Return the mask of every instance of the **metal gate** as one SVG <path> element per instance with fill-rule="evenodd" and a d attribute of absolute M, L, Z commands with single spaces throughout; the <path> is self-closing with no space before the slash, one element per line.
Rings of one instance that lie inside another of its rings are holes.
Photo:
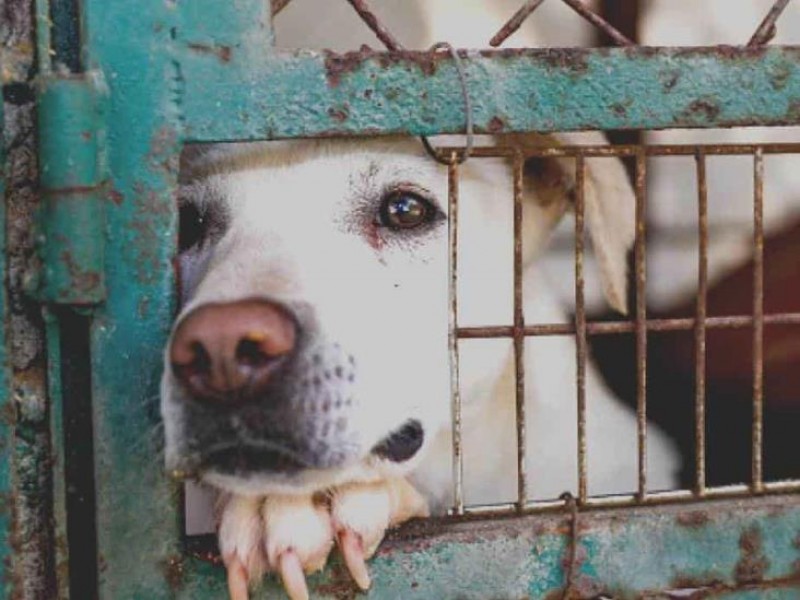
<path fill-rule="evenodd" d="M 25 383 L 10 366 L 17 348 L 6 327 L 0 344 L 2 404 L 0 424 L 0 548 L 4 596 L 18 598 L 35 577 L 55 597 L 150 598 L 221 598 L 226 593 L 224 574 L 205 540 L 183 538 L 180 485 L 161 472 L 157 402 L 163 348 L 175 308 L 172 260 L 176 243 L 176 190 L 179 154 L 184 143 L 398 133 L 422 136 L 464 131 L 465 116 L 457 62 L 449 53 L 405 51 L 395 47 L 389 30 L 367 18 L 392 51 L 362 50 L 345 54 L 277 51 L 272 48 L 271 14 L 286 2 L 257 0 L 85 0 L 80 3 L 40 0 L 37 4 L 37 96 L 41 200 L 39 248 L 25 275 L 26 290 L 42 304 L 47 363 Z M 643 480 L 638 494 L 612 502 L 595 502 L 585 496 L 545 506 L 528 504 L 522 489 L 519 502 L 498 514 L 466 510 L 457 502 L 453 517 L 409 526 L 388 538 L 372 564 L 374 598 L 667 597 L 682 589 L 683 597 L 796 598 L 800 556 L 800 507 L 797 482 L 766 483 L 761 479 L 759 410 L 763 400 L 757 383 L 754 393 L 753 476 L 749 486 L 707 489 L 699 466 L 696 489 L 662 495 L 649 494 Z M 786 0 L 777 1 L 747 47 L 649 48 L 635 46 L 577 0 L 564 1 L 607 33 L 621 48 L 458 51 L 470 86 L 474 132 L 482 133 L 800 124 L 800 48 L 765 45 Z M 576 335 L 585 361 L 586 337 L 594 333 L 635 332 L 642 354 L 650 329 L 693 328 L 701 345 L 706 327 L 749 327 L 759 348 L 765 319 L 757 293 L 753 313 L 725 323 L 707 319 L 701 302 L 696 317 L 679 323 L 648 321 L 642 299 L 631 322 L 588 324 L 580 300 L 574 326 L 537 328 L 523 323 L 453 332 L 465 337 L 551 335 Z M 585 147 L 541 149 L 547 155 L 634 157 L 641 181 L 647 156 L 680 153 L 696 156 L 701 173 L 706 155 L 727 152 L 753 155 L 757 191 L 765 153 L 800 152 L 797 146 L 754 145 L 746 147 Z M 319 597 L 338 598 L 356 595 L 343 568 L 335 563 L 309 582 Z M 643 190 L 639 184 L 637 287 L 644 289 Z M 511 22 L 507 33 L 542 2 L 531 0 Z M 8 70 L 1 66 L 4 87 L 19 81 L 8 54 Z M 26 387 L 47 390 L 46 401 L 34 402 Z M 766 320 L 797 324 L 799 315 L 777 315 Z M 646 389 L 640 372 L 640 415 L 645 415 Z M 756 242 L 763 240 L 756 193 Z M 7 254 L 14 251 L 2 226 L 0 239 Z M 363 16 L 370 16 L 365 4 L 350 1 Z M 32 567 L 30 556 L 34 549 L 42 561 Z M 754 361 L 755 381 L 760 381 L 759 358 Z M 48 508 L 37 512 L 29 508 L 38 501 Z M 702 418 L 702 393 L 698 394 L 698 418 Z M 8 324 L 5 294 L 0 307 Z M 268 584 L 265 596 L 279 597 Z"/>

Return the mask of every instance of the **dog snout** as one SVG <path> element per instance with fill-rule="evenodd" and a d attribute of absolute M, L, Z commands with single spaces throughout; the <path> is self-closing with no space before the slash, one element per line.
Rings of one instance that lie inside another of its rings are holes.
<path fill-rule="evenodd" d="M 298 334 L 296 321 L 287 309 L 273 302 L 260 299 L 249 299 L 233 302 L 209 304 L 198 307 L 185 316 L 174 333 L 169 352 L 173 372 L 194 399 L 224 406 L 258 397 L 295 350 Z"/>

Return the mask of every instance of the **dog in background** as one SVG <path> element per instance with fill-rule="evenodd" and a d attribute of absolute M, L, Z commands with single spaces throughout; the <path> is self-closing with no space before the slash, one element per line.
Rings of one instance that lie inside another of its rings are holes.
<path fill-rule="evenodd" d="M 366 564 L 389 526 L 447 508 L 452 492 L 447 259 L 447 169 L 430 158 L 416 139 L 377 138 L 360 140 L 300 141 L 236 145 L 213 149 L 194 164 L 180 195 L 182 228 L 180 255 L 182 306 L 166 349 L 161 408 L 165 425 L 167 467 L 193 473 L 221 492 L 217 508 L 219 543 L 233 600 L 242 599 L 266 571 L 279 574 L 291 599 L 308 597 L 304 574 L 320 569 L 336 544 L 357 585 L 366 590 L 370 582 Z M 506 160 L 470 159 L 460 169 L 459 234 L 459 320 L 462 325 L 511 322 L 512 173 Z M 460 345 L 466 502 L 498 502 L 516 498 L 516 459 L 513 355 L 506 340 Z M 577 488 L 575 349 L 571 337 L 526 340 L 527 465 L 534 497 L 546 499 Z M 564 311 L 535 265 L 552 230 L 570 208 L 575 168 L 565 159 L 532 169 L 523 186 L 524 313 L 529 324 L 565 321 Z M 626 254 L 634 236 L 632 191 L 621 163 L 612 159 L 587 160 L 585 195 L 587 221 L 608 302 L 618 310 L 625 311 Z M 394 1 L 374 2 L 398 37 L 411 47 L 426 48 L 440 39 L 461 47 L 480 47 L 516 8 L 516 2 Z M 636 419 L 605 387 L 589 365 L 587 376 L 590 494 L 635 491 L 637 470 Z M 278 41 L 298 46 L 353 47 L 352 29 L 338 27 L 335 14 L 319 22 L 322 32 L 292 30 L 289 11 L 313 8 L 307 0 L 297 0 L 286 8 L 286 29 L 278 23 Z M 653 489 L 671 488 L 678 463 L 673 447 L 657 429 L 649 431 L 648 476 Z M 532 134 L 497 137 L 483 142 L 523 147 L 604 140 L 599 134 L 540 136 Z M 530 47 L 554 26 L 539 17 L 514 41 Z"/>

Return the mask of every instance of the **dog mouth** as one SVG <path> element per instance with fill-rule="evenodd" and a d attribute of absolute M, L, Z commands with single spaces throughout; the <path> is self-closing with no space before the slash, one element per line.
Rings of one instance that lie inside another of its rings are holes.
<path fill-rule="evenodd" d="M 306 470 L 327 469 L 345 467 L 349 461 L 347 453 L 341 452 L 328 454 L 325 460 L 315 460 L 307 457 L 297 451 L 279 444 L 261 445 L 236 444 L 223 446 L 206 453 L 201 471 L 213 469 L 218 472 L 237 475 L 258 474 L 273 474 L 292 477 Z M 370 450 L 370 455 L 395 463 L 406 462 L 415 456 L 424 443 L 424 429 L 419 421 L 413 419 L 406 422 L 384 438 Z"/>

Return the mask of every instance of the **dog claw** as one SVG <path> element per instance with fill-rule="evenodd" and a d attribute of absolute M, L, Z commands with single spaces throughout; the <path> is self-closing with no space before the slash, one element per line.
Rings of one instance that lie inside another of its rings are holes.
<path fill-rule="evenodd" d="M 249 596 L 248 583 L 248 576 L 243 564 L 238 559 L 234 557 L 227 563 L 227 580 L 230 600 L 248 600 Z"/>
<path fill-rule="evenodd" d="M 278 560 L 280 577 L 285 590 L 290 600 L 309 600 L 309 594 L 301 561 L 295 552 L 291 550 L 287 550 L 281 554 Z"/>
<path fill-rule="evenodd" d="M 362 542 L 358 534 L 348 529 L 344 529 L 337 534 L 339 547 L 346 566 L 358 587 L 363 591 L 368 590 L 371 584 L 371 580 L 366 563 L 365 555 Z"/>

